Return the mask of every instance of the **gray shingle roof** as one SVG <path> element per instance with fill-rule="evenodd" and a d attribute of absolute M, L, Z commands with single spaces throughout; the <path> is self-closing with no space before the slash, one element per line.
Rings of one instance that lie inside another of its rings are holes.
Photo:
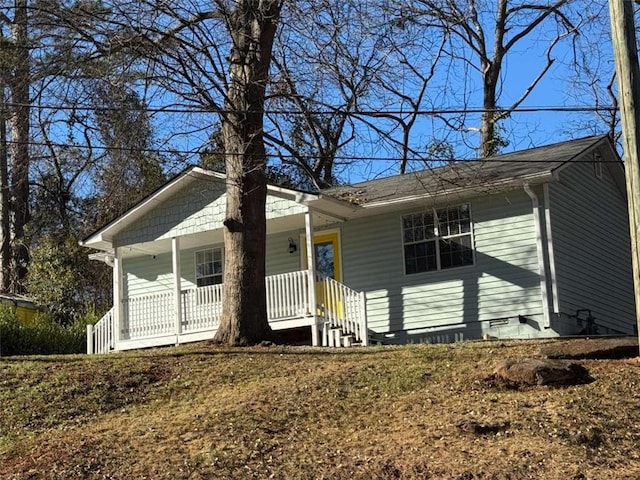
<path fill-rule="evenodd" d="M 483 160 L 462 161 L 435 168 L 377 179 L 346 186 L 340 186 L 323 190 L 322 194 L 361 205 L 385 201 L 392 201 L 418 195 L 441 194 L 454 190 L 469 189 L 502 185 L 520 180 L 525 181 L 549 175 L 567 162 L 573 161 L 608 137 L 600 135 L 587 137 L 491 157 Z"/>

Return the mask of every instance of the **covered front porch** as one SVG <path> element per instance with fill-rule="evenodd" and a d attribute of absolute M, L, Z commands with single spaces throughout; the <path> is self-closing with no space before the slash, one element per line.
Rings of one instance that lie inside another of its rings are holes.
<path fill-rule="evenodd" d="M 95 325 L 87 328 L 87 351 L 91 354 L 212 339 L 218 327 L 222 310 L 222 289 L 224 258 L 223 224 L 225 216 L 225 176 L 194 167 L 173 179 L 165 186 L 112 222 L 83 240 L 82 245 L 100 250 L 92 256 L 109 264 L 113 270 L 113 308 Z M 312 345 L 367 344 L 365 296 L 341 283 L 340 226 L 352 212 L 353 205 L 319 195 L 269 186 L 267 200 L 266 287 L 268 320 L 273 330 L 309 328 Z"/>
<path fill-rule="evenodd" d="M 172 292 L 135 296 L 123 299 L 119 311 L 114 306 L 97 324 L 87 326 L 87 350 L 89 354 L 185 343 L 212 339 L 219 325 L 222 308 L 222 284 L 185 289 L 177 296 Z M 328 277 L 315 283 L 311 269 L 270 276 L 266 278 L 267 309 L 268 322 L 273 330 L 282 330 L 303 327 L 311 328 L 312 345 L 335 346 L 368 345 L 365 296 L 363 292 L 357 292 Z M 122 322 L 117 322 L 120 315 Z"/>

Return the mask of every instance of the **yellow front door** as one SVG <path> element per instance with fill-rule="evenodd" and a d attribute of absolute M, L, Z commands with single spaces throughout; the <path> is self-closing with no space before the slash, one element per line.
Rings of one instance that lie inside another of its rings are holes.
<path fill-rule="evenodd" d="M 314 236 L 314 249 L 316 265 L 316 272 L 317 280 L 322 280 L 325 278 L 332 278 L 339 282 L 341 278 L 340 251 L 338 231 L 330 233 L 319 234 Z"/>
<path fill-rule="evenodd" d="M 318 314 L 326 318 L 333 317 L 342 317 L 344 308 L 341 300 L 327 290 L 328 285 L 325 279 L 332 279 L 336 281 L 341 281 L 341 264 L 339 235 L 336 230 L 335 232 L 321 233 L 314 236 L 314 251 L 316 266 L 316 300 L 318 307 Z"/>

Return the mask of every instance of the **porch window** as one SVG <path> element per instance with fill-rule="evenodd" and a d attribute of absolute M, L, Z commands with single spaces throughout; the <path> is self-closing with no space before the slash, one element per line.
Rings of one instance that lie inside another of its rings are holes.
<path fill-rule="evenodd" d="M 223 277 L 222 273 L 223 263 L 222 248 L 213 248 L 196 252 L 195 256 L 196 272 L 196 283 L 197 287 L 200 287 L 222 283 Z"/>
<path fill-rule="evenodd" d="M 432 210 L 427 212 L 404 215 L 402 221 L 405 270 L 405 274 L 411 274 L 444 269 L 473 264 L 473 243 L 470 210 L 469 203 L 458 206 Z"/>

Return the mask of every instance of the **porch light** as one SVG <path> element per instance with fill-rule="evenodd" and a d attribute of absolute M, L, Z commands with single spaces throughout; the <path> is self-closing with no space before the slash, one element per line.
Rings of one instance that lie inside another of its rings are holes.
<path fill-rule="evenodd" d="M 297 250 L 297 246 L 294 241 L 290 236 L 288 239 L 289 242 L 288 251 L 291 254 L 295 253 Z"/>

